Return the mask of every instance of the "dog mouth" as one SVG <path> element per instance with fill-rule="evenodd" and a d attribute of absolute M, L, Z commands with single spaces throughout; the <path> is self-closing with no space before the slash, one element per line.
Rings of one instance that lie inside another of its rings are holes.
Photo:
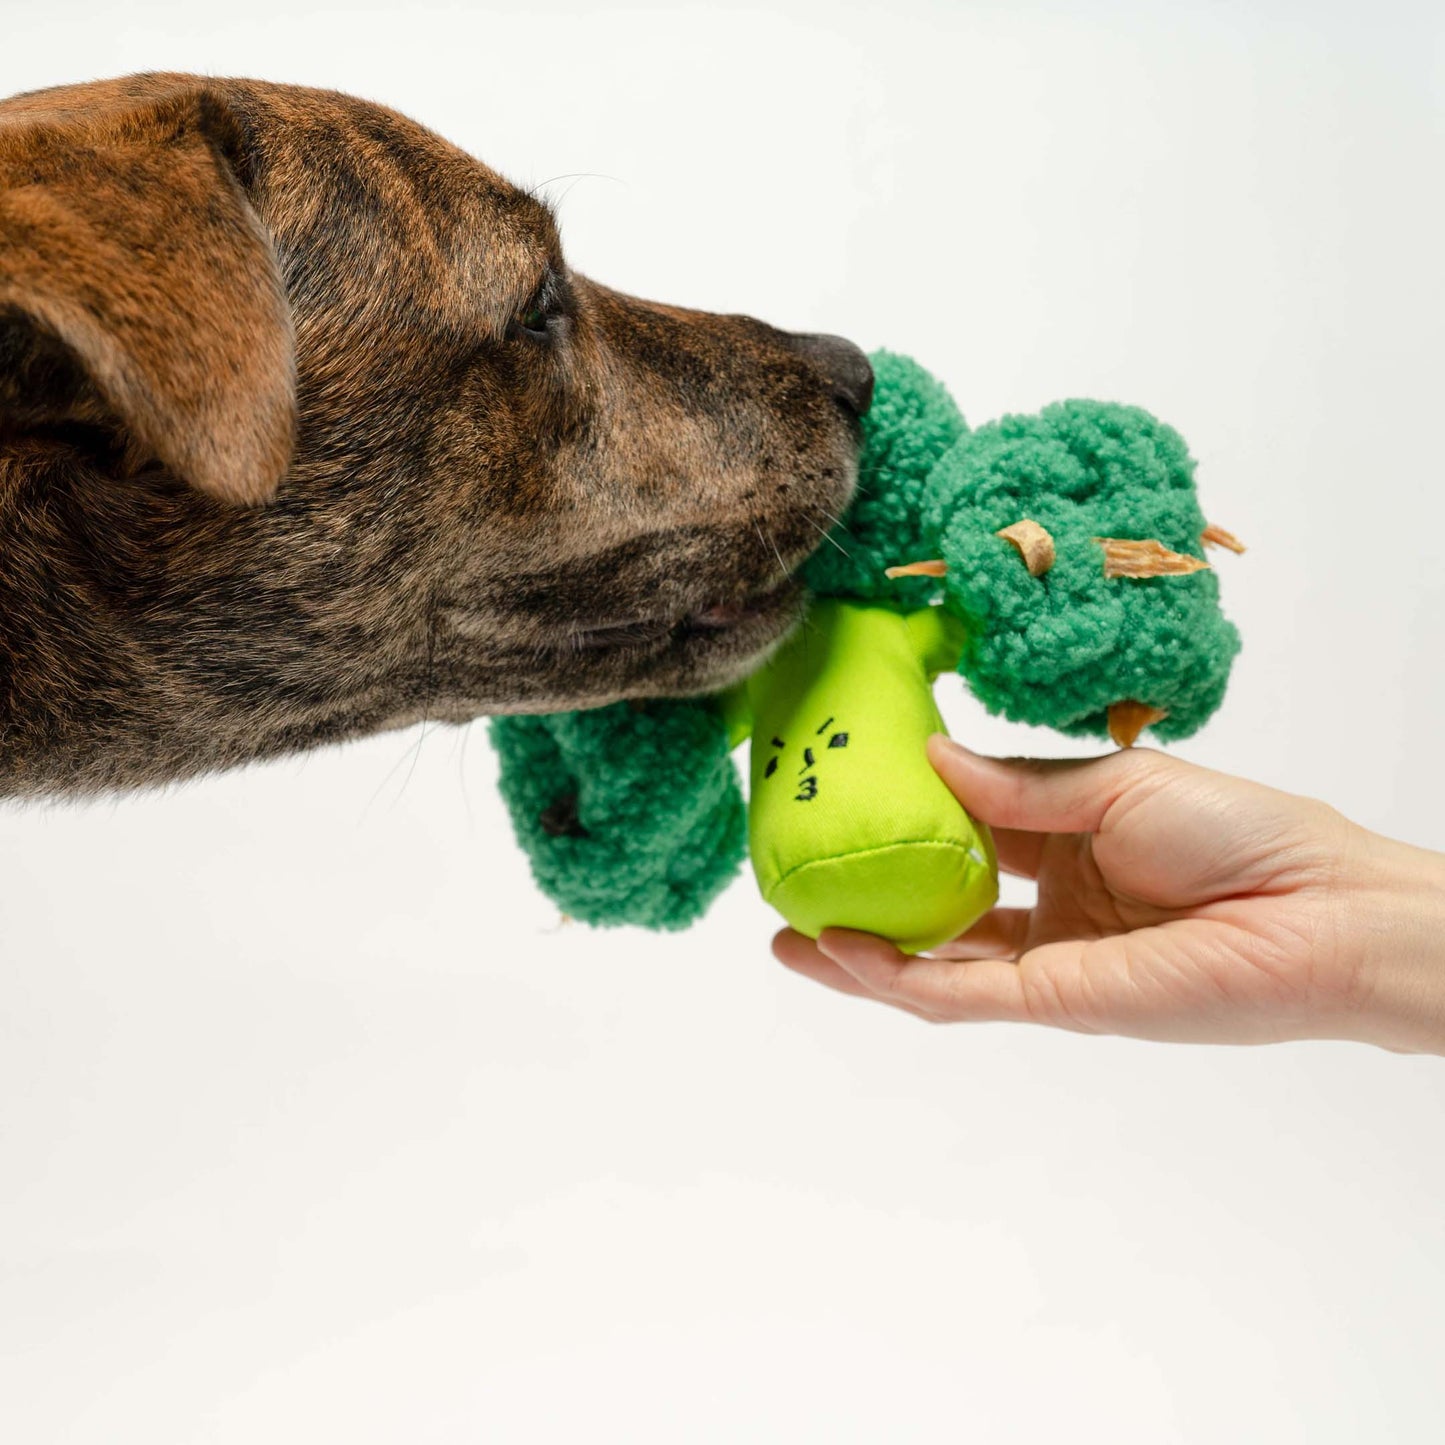
<path fill-rule="evenodd" d="M 759 647 L 779 638 L 796 617 L 802 597 L 802 586 L 796 579 L 789 578 L 765 591 L 740 599 L 710 601 L 688 612 L 642 612 L 574 629 L 567 635 L 572 652 L 646 650 L 724 646 L 735 652 L 754 643 Z"/>

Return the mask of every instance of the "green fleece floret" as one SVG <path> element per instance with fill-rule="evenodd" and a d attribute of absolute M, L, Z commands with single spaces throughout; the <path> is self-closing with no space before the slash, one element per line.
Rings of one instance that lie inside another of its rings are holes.
<path fill-rule="evenodd" d="M 1221 702 L 1240 637 L 1218 608 L 1218 583 L 1213 571 L 1151 578 L 1105 578 L 1100 538 L 1157 539 L 1172 551 L 1201 558 L 1204 523 L 1194 492 L 1194 464 L 1177 432 L 1139 408 L 1095 401 L 1067 401 L 1048 406 L 1038 416 L 1012 416 L 982 427 L 949 453 L 929 478 L 928 521 L 948 565 L 945 600 L 969 631 L 960 671 L 989 710 L 1072 734 L 1106 735 L 1108 705 L 1129 698 L 1168 711 L 1152 731 L 1167 741 L 1198 730 Z M 1014 548 L 995 533 L 1027 516 L 1053 535 L 1058 560 L 1043 577 L 1031 577 Z"/>
<path fill-rule="evenodd" d="M 929 579 L 890 581 L 883 576 L 885 567 L 931 555 L 937 534 L 929 530 L 926 504 L 930 475 L 940 458 L 967 433 L 966 421 L 942 384 L 913 359 L 880 350 L 870 356 L 875 376 L 874 400 L 863 422 L 856 495 L 845 517 L 801 571 L 803 579 L 815 595 L 912 608 L 926 605 L 938 587 Z"/>
<path fill-rule="evenodd" d="M 592 925 L 631 924 L 656 929 L 681 930 L 696 920 L 737 873 L 746 849 L 745 809 L 725 726 L 716 707 L 695 702 L 660 701 L 541 716 L 524 715 L 493 718 L 490 731 L 501 760 L 500 789 L 540 888 L 567 913 Z"/>

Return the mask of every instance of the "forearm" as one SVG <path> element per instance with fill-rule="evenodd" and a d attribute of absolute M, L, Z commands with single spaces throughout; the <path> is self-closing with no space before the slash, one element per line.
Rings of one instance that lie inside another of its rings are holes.
<path fill-rule="evenodd" d="M 1350 1035 L 1397 1052 L 1445 1054 L 1445 856 L 1366 832 L 1362 848 L 1363 873 L 1341 913 L 1341 934 L 1353 951 L 1356 986 L 1352 991 Z"/>

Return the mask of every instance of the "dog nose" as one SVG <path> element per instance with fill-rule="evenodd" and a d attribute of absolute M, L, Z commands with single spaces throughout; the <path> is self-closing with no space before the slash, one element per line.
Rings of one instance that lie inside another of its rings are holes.
<path fill-rule="evenodd" d="M 821 368 L 832 384 L 834 397 L 857 416 L 862 417 L 870 407 L 874 389 L 874 373 L 868 358 L 861 349 L 843 337 L 826 334 L 798 334 L 789 338 L 793 347 Z"/>

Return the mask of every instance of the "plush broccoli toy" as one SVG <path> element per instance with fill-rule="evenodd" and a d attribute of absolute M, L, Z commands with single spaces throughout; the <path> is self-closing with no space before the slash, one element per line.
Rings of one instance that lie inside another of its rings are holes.
<path fill-rule="evenodd" d="M 1239 637 L 1219 610 L 1217 580 L 1202 552 L 1206 542 L 1242 550 L 1229 533 L 1206 525 L 1195 495 L 1192 461 L 1179 435 L 1141 409 L 1074 400 L 970 430 L 944 388 L 915 362 L 886 352 L 875 355 L 875 400 L 865 420 L 857 497 L 839 528 L 803 570 L 814 599 L 801 629 L 743 684 L 718 698 L 623 703 L 591 711 L 493 719 L 503 794 L 540 885 L 570 916 L 591 923 L 681 929 L 698 918 L 739 869 L 746 844 L 764 897 L 809 937 L 834 924 L 877 933 L 916 953 L 961 933 L 997 900 L 997 869 L 989 830 L 968 818 L 926 761 L 924 740 L 944 727 L 931 693 L 936 675 L 956 668 L 993 713 L 1131 745 L 1145 727 L 1166 741 L 1196 732 L 1221 702 Z M 745 807 L 731 749 L 752 734 L 749 801 Z"/>

